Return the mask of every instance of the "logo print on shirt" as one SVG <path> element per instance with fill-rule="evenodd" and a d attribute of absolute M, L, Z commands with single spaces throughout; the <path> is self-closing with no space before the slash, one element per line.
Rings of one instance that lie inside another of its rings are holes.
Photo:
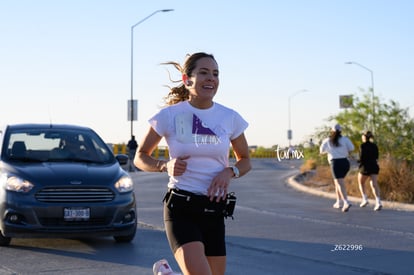
<path fill-rule="evenodd" d="M 193 114 L 193 119 L 192 132 L 194 139 L 195 144 L 199 145 L 200 144 L 219 144 L 220 140 L 218 136 L 206 125 L 202 122 L 200 118 Z"/>
<path fill-rule="evenodd" d="M 208 128 L 208 126 L 203 123 L 200 118 L 193 114 L 193 120 L 192 133 L 195 134 L 211 135 L 215 135 L 215 134 L 212 130 Z"/>

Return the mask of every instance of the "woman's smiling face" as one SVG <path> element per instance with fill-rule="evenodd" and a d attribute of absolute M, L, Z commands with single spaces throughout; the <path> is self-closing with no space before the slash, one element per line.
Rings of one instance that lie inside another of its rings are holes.
<path fill-rule="evenodd" d="M 217 91 L 219 84 L 219 73 L 218 66 L 215 60 L 211 58 L 207 57 L 203 57 L 196 62 L 196 66 L 192 72 L 190 76 L 184 76 L 186 85 L 186 87 L 190 92 L 190 97 L 189 99 L 190 103 L 196 107 L 200 107 L 205 108 L 211 107 L 213 98 Z"/>

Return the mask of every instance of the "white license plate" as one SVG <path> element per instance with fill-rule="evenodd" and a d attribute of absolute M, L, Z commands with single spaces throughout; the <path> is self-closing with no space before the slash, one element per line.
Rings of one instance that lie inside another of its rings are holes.
<path fill-rule="evenodd" d="M 67 220 L 88 220 L 90 217 L 90 208 L 84 207 L 80 207 L 82 208 L 64 208 L 64 219 Z"/>

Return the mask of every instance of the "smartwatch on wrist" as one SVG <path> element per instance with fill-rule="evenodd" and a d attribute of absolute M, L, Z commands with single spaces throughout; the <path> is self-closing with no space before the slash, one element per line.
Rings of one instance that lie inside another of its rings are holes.
<path fill-rule="evenodd" d="M 240 175 L 239 169 L 235 166 L 230 166 L 230 167 L 232 170 L 234 174 L 234 177 L 238 178 Z"/>

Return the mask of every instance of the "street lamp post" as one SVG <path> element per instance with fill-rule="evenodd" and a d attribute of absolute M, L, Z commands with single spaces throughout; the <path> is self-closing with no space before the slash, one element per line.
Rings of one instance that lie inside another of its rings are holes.
<path fill-rule="evenodd" d="M 297 91 L 289 96 L 288 101 L 288 132 L 287 132 L 289 143 L 289 148 L 291 145 L 292 136 L 291 123 L 291 99 L 295 96 L 299 94 L 299 93 L 308 92 L 308 90 L 304 89 L 302 90 Z"/>
<path fill-rule="evenodd" d="M 137 26 L 151 17 L 157 13 L 162 12 L 169 12 L 174 10 L 172 9 L 160 9 L 162 10 L 157 10 L 152 13 L 138 22 L 131 26 L 131 64 L 130 74 L 131 72 L 130 81 L 131 81 L 130 88 L 131 88 L 130 95 L 130 116 L 131 126 L 130 124 L 131 130 L 131 139 L 133 135 L 133 131 L 134 111 L 133 88 L 133 55 L 134 43 L 133 45 L 134 37 L 133 32 L 135 27 Z"/>
<path fill-rule="evenodd" d="M 372 102 L 372 130 L 374 134 L 375 132 L 375 104 L 374 99 L 375 101 L 374 92 L 374 80 L 373 71 L 370 69 L 359 63 L 352 61 L 348 61 L 350 62 L 345 62 L 345 64 L 353 64 L 358 66 L 370 72 L 371 76 L 371 84 Z"/>

